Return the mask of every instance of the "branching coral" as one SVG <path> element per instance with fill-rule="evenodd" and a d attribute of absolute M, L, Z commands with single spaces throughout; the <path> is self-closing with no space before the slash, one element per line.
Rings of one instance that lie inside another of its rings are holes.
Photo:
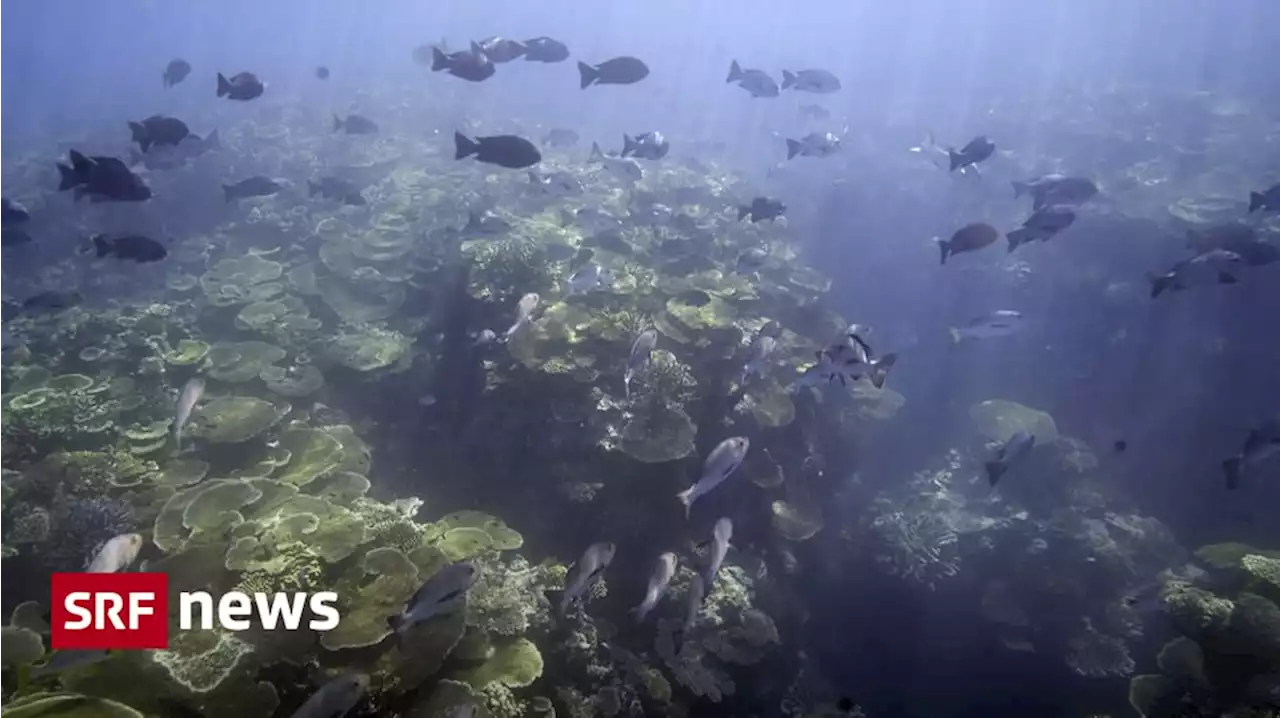
<path fill-rule="evenodd" d="M 880 542 L 875 559 L 891 573 L 931 587 L 941 580 L 956 575 L 961 567 L 957 544 L 957 535 L 941 516 L 927 511 L 894 511 L 878 515 L 872 522 L 872 530 Z"/>

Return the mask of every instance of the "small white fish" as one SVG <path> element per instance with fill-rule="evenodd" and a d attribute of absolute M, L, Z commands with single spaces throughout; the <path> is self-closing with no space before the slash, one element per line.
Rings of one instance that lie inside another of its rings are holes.
<path fill-rule="evenodd" d="M 540 302 L 540 296 L 536 293 L 528 293 L 521 297 L 517 306 L 517 315 L 515 323 L 506 331 L 504 337 L 509 339 L 515 334 L 531 324 L 533 314 L 537 308 Z"/>
<path fill-rule="evenodd" d="M 743 372 L 738 384 L 745 384 L 751 377 L 760 375 L 777 346 L 777 341 L 773 336 L 761 335 L 755 338 L 750 348 L 750 356 L 743 368 Z"/>
<path fill-rule="evenodd" d="M 611 562 L 616 551 L 616 545 L 610 542 L 602 542 L 590 545 L 579 560 L 573 567 L 566 579 L 566 588 L 561 598 L 559 606 L 559 615 L 564 616 L 570 603 L 582 596 L 594 580 L 599 577 Z"/>
<path fill-rule="evenodd" d="M 670 582 L 676 571 L 678 561 L 675 553 L 667 552 L 661 555 L 651 575 L 645 597 L 641 604 L 631 610 L 637 621 L 642 622 L 665 594 Z"/>
<path fill-rule="evenodd" d="M 713 586 L 715 578 L 722 565 L 728 550 L 733 531 L 733 524 L 731 519 L 727 517 L 719 518 L 714 527 L 711 548 L 704 578 L 706 586 Z"/>
<path fill-rule="evenodd" d="M 574 296 L 600 290 L 606 290 L 612 286 L 614 278 L 612 272 L 593 262 L 585 265 L 577 270 L 568 278 L 566 296 Z"/>
<path fill-rule="evenodd" d="M 134 562 L 144 542 L 143 537 L 135 532 L 116 536 L 108 540 L 101 548 L 90 563 L 86 571 L 90 573 L 115 573 L 127 568 Z"/>
<path fill-rule="evenodd" d="M 630 399 L 630 384 L 635 375 L 647 365 L 650 359 L 658 338 L 657 330 L 651 328 L 644 331 L 635 339 L 631 348 L 627 366 L 624 375 L 624 388 L 626 397 Z"/>
<path fill-rule="evenodd" d="M 619 180 L 630 183 L 638 182 L 643 176 L 643 170 L 637 162 L 628 158 L 607 157 L 597 143 L 593 143 L 590 159 L 595 162 L 599 163 L 612 175 Z"/>
<path fill-rule="evenodd" d="M 202 397 L 205 389 L 205 383 L 203 379 L 196 377 L 187 381 L 182 390 L 178 399 L 173 427 L 173 435 L 175 443 L 180 450 L 181 447 L 182 433 L 183 429 L 190 418 L 197 404 Z"/>
<path fill-rule="evenodd" d="M 952 343 L 957 344 L 963 341 L 993 338 L 1007 336 L 1017 333 L 1026 325 L 1022 314 L 1014 310 L 998 310 L 988 314 L 974 318 L 962 327 L 953 327 L 949 329 Z"/>
<path fill-rule="evenodd" d="M 352 673 L 338 676 L 328 681 L 322 686 L 292 714 L 291 718 L 342 718 L 363 698 L 369 687 L 370 679 L 368 675 L 361 673 Z"/>
<path fill-rule="evenodd" d="M 471 563 L 459 562 L 445 566 L 428 578 L 406 603 L 399 614 L 388 619 L 388 623 L 401 639 L 413 627 L 434 617 L 453 613 L 465 603 L 467 593 L 478 577 L 478 572 Z"/>
<path fill-rule="evenodd" d="M 705 460 L 702 475 L 696 483 L 684 491 L 678 493 L 677 496 L 685 508 L 687 519 L 694 502 L 700 497 L 710 492 L 726 479 L 741 465 L 750 446 L 749 440 L 744 437 L 732 437 L 722 441 Z"/>

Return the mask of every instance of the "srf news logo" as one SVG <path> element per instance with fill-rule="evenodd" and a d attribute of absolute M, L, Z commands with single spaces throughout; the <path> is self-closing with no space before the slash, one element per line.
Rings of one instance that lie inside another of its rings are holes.
<path fill-rule="evenodd" d="M 168 575 L 163 573 L 55 573 L 52 577 L 52 620 L 51 647 L 55 650 L 82 649 L 165 649 L 169 641 L 169 606 Z M 235 591 L 224 593 L 216 600 L 205 591 L 179 593 L 179 627 L 184 630 L 213 628 L 215 622 L 225 630 L 246 631 L 257 623 L 265 630 L 301 630 L 306 610 L 315 616 L 305 623 L 308 630 L 327 631 L 339 626 L 340 616 L 334 605 L 338 599 L 336 592 L 251 594 Z"/>

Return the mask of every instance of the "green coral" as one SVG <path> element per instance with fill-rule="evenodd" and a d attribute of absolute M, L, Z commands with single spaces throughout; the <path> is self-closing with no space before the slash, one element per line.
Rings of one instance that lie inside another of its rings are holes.
<path fill-rule="evenodd" d="M 485 663 L 468 674 L 467 681 L 473 688 L 482 689 L 494 681 L 512 688 L 519 688 L 529 686 L 541 676 L 543 669 L 543 659 L 536 645 L 524 638 L 518 638 L 512 641 L 496 646 L 491 656 Z"/>
<path fill-rule="evenodd" d="M 229 396 L 212 399 L 203 405 L 189 433 L 214 443 L 238 443 L 246 441 L 265 432 L 283 418 L 291 408 L 286 402 L 277 404 L 251 396 Z"/>

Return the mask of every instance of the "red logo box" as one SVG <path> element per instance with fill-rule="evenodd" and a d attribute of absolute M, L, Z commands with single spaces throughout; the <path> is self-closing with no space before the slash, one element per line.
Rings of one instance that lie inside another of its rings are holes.
<path fill-rule="evenodd" d="M 53 573 L 52 578 L 52 625 L 51 646 L 53 650 L 86 649 L 162 649 L 168 647 L 168 576 L 163 573 Z"/>

